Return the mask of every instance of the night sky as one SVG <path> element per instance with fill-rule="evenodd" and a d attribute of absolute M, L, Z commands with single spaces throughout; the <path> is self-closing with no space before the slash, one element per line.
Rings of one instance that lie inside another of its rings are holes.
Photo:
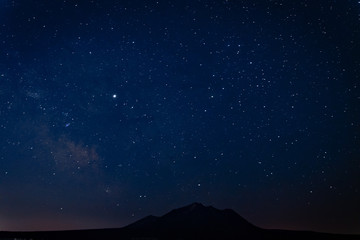
<path fill-rule="evenodd" d="M 300 0 L 296 1 L 276 0 L 143 1 L 133 0 L 116 1 L 0 0 L 0 230 L 43 230 L 121 227 L 150 214 L 161 215 L 172 209 L 197 202 L 223 209 L 232 208 L 249 221 L 261 227 L 310 230 L 360 234 L 360 3 L 355 0 L 329 1 Z"/>

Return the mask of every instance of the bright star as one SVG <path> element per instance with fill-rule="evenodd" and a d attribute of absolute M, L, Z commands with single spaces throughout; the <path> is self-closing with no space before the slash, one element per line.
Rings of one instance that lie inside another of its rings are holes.
<path fill-rule="evenodd" d="M 113 98 L 117 98 L 117 95 L 115 94 L 112 95 Z"/>

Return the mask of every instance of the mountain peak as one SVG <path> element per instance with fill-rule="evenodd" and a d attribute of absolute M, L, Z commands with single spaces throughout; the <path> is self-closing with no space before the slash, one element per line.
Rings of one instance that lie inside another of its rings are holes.
<path fill-rule="evenodd" d="M 180 208 L 175 209 L 164 215 L 162 218 L 165 218 L 170 219 L 182 217 L 192 217 L 195 215 L 202 215 L 212 207 L 206 207 L 202 204 L 197 202 L 195 202 L 191 204 Z"/>
<path fill-rule="evenodd" d="M 195 202 L 191 204 L 190 203 L 189 207 L 193 208 L 206 207 L 202 204 L 197 202 Z"/>
<path fill-rule="evenodd" d="M 157 232 L 175 232 L 179 233 L 192 232 L 202 233 L 209 232 L 215 233 L 230 232 L 238 232 L 246 233 L 255 231 L 256 227 L 244 219 L 234 211 L 228 209 L 224 210 L 220 210 L 210 206 L 205 206 L 197 201 L 191 204 L 177 209 L 175 209 L 160 217 L 148 217 L 128 226 L 128 228 L 137 231 L 151 230 Z"/>
<path fill-rule="evenodd" d="M 195 202 L 191 204 L 180 208 L 174 210 L 182 210 L 187 212 L 191 212 L 197 210 L 209 208 L 210 207 L 207 207 L 200 203 L 196 202 Z"/>

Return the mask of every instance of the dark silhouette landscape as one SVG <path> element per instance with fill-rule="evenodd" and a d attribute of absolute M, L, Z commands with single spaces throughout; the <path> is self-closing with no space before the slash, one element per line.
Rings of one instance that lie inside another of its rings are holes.
<path fill-rule="evenodd" d="M 360 240 L 360 235 L 347 235 L 323 233 L 304 231 L 274 230 L 264 229 L 258 227 L 250 223 L 234 211 L 230 209 L 220 210 L 210 206 L 205 206 L 199 203 L 193 203 L 193 204 L 173 210 L 161 217 L 151 216 L 146 217 L 134 223 L 122 228 L 112 229 L 79 230 L 65 231 L 22 232 L 0 232 L 0 239 L 99 239 L 122 239 L 126 240 L 175 239 L 253 239 L 309 239 L 332 240 Z"/>

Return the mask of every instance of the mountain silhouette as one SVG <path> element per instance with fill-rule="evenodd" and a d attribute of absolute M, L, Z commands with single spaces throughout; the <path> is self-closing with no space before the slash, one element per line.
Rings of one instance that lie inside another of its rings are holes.
<path fill-rule="evenodd" d="M 194 203 L 187 206 L 173 210 L 166 214 L 160 217 L 150 216 L 144 218 L 123 228 L 128 236 L 132 236 L 138 239 L 186 239 L 190 240 L 201 239 L 242 239 L 285 240 L 291 239 L 294 240 L 306 239 L 329 240 L 360 240 L 360 236 L 348 235 L 342 235 L 322 233 L 299 231 L 273 230 L 268 230 L 260 228 L 250 223 L 234 211 L 230 209 L 220 210 L 210 206 L 205 206 L 199 203 Z"/>
<path fill-rule="evenodd" d="M 273 240 L 303 240 L 307 239 L 328 240 L 360 240 L 360 235 L 349 235 L 333 234 L 299 231 L 275 230 L 268 230 L 260 228 L 250 223 L 234 211 L 229 209 L 221 210 L 215 208 L 211 206 L 205 206 L 199 203 L 194 203 L 187 206 L 175 209 L 164 215 L 159 217 L 151 216 L 146 217 L 123 228 L 111 229 L 78 230 L 68 231 L 21 232 L 0 232 L 0 239 L 40 239 L 44 240 L 49 239 L 55 240 L 66 239 L 109 239 L 132 240 L 171 240 L 175 239 L 179 240 L 212 239 L 241 240 L 250 239 Z"/>
<path fill-rule="evenodd" d="M 193 204 L 173 210 L 161 217 L 149 216 L 138 221 L 124 228 L 128 231 L 145 233 L 142 235 L 155 236 L 160 236 L 165 237 L 174 235 L 189 238 L 205 237 L 210 238 L 221 236 L 222 238 L 227 237 L 241 236 L 245 235 L 256 234 L 260 229 L 248 222 L 234 211 L 229 209 L 223 210 L 219 210 L 211 206 L 206 207 L 199 203 L 193 203 Z"/>

